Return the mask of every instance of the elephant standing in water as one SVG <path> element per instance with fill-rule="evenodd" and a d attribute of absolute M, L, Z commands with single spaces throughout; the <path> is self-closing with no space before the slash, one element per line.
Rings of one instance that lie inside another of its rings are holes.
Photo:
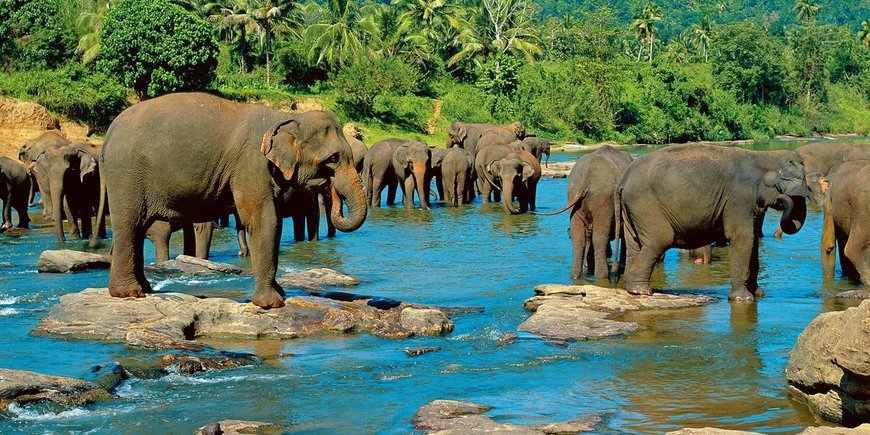
<path fill-rule="evenodd" d="M 284 305 L 282 289 L 275 280 L 281 224 L 276 211 L 275 198 L 290 189 L 326 193 L 333 197 L 332 221 L 340 231 L 354 231 L 362 225 L 366 216 L 365 195 L 352 162 L 351 150 L 333 115 L 322 111 L 291 114 L 258 105 L 238 103 L 203 93 L 178 93 L 151 99 L 128 108 L 116 118 L 108 129 L 102 155 L 102 173 L 113 218 L 113 252 L 109 283 L 109 293 L 116 297 L 143 297 L 151 288 L 143 273 L 143 245 L 146 229 L 157 220 L 184 223 L 209 222 L 235 205 L 240 221 L 251 235 L 251 256 L 255 285 L 252 302 L 259 307 L 279 307 Z M 343 215 L 342 202 L 347 202 L 347 216 Z"/>
<path fill-rule="evenodd" d="M 393 155 L 396 149 L 407 141 L 402 139 L 391 138 L 377 142 L 366 152 L 363 163 L 362 176 L 365 186 L 365 193 L 368 207 L 380 207 L 381 195 L 382 190 L 386 187 L 388 191 L 387 196 L 387 205 L 394 205 L 398 181 L 393 165 Z"/>
<path fill-rule="evenodd" d="M 50 130 L 33 139 L 28 141 L 19 148 L 18 158 L 30 171 L 38 157 L 47 149 L 57 147 L 69 145 L 71 142 L 66 139 L 59 131 L 54 130 Z M 31 193 L 28 201 L 32 202 L 37 191 L 42 193 L 40 200 L 43 204 L 43 216 L 47 219 L 52 219 L 51 212 L 52 208 L 50 193 L 49 180 L 42 178 L 41 174 L 32 173 Z"/>
<path fill-rule="evenodd" d="M 576 162 L 568 176 L 568 204 L 559 211 L 544 214 L 558 214 L 570 209 L 570 234 L 573 251 L 573 257 L 571 275 L 574 280 L 582 277 L 585 262 L 587 261 L 589 272 L 598 278 L 607 278 L 609 269 L 607 263 L 610 241 L 614 239 L 614 194 L 623 174 L 632 161 L 631 154 L 605 145 L 593 152 L 584 156 Z"/>
<path fill-rule="evenodd" d="M 824 220 L 821 245 L 823 270 L 824 276 L 833 276 L 835 255 L 833 249 L 838 248 L 841 267 L 844 275 L 862 282 L 865 287 L 870 287 L 870 160 L 857 160 L 843 163 L 830 175 L 831 179 L 824 206 Z"/>
<path fill-rule="evenodd" d="M 729 299 L 750 301 L 764 294 L 758 286 L 758 237 L 755 231 L 768 206 L 783 211 L 780 226 L 788 234 L 795 234 L 803 225 L 806 215 L 806 181 L 802 158 L 795 151 L 775 151 L 757 152 L 735 148 L 701 145 L 679 145 L 668 147 L 638 158 L 627 168 L 616 190 L 616 237 L 624 228 L 626 251 L 625 289 L 634 294 L 651 294 L 650 277 L 654 265 L 669 247 L 692 249 L 707 245 L 724 237 L 730 242 L 730 268 L 731 288 Z M 619 264 L 614 261 L 612 278 L 618 278 Z"/>
<path fill-rule="evenodd" d="M 84 143 L 47 147 L 35 160 L 32 170 L 37 178 L 47 182 L 47 189 L 41 189 L 44 195 L 50 191 L 50 200 L 44 203 L 51 206 L 51 214 L 53 218 L 56 237 L 61 244 L 65 242 L 62 207 L 66 206 L 66 214 L 70 227 L 70 238 L 74 240 L 91 237 L 92 225 L 91 219 L 99 205 L 100 188 L 98 158 Z M 100 228 L 99 235 L 104 233 L 101 222 L 98 218 Z"/>
<path fill-rule="evenodd" d="M 479 124 L 473 124 L 456 121 L 451 124 L 448 134 L 446 148 L 458 146 L 467 150 L 475 157 L 478 151 L 478 142 L 485 134 L 490 133 L 499 137 L 499 144 L 508 144 L 516 140 L 522 140 L 527 134 L 525 129 L 521 123 L 517 122 L 505 125 Z"/>
<path fill-rule="evenodd" d="M 545 166 L 548 161 L 551 153 L 551 148 L 554 142 L 540 137 L 530 135 L 522 139 L 522 143 L 528 146 L 530 151 L 537 159 L 539 163 L 541 163 L 543 154 L 547 156 Z"/>
<path fill-rule="evenodd" d="M 484 148 L 475 160 L 476 170 L 485 178 L 482 189 L 483 202 L 487 202 L 491 190 L 499 193 L 505 211 L 511 214 L 522 213 L 536 208 L 536 194 L 537 184 L 541 175 L 541 168 L 536 159 L 528 151 L 515 151 L 508 146 L 497 145 Z M 513 201 L 514 196 L 519 200 L 519 210 L 514 206 Z"/>
<path fill-rule="evenodd" d="M 470 152 L 461 148 L 453 147 L 447 152 L 442 161 L 441 169 L 443 178 L 444 194 L 444 199 L 448 205 L 457 206 L 470 203 L 473 198 L 473 188 L 471 175 L 474 164 L 474 159 Z"/>
<path fill-rule="evenodd" d="M 4 231 L 12 227 L 12 209 L 15 209 L 19 217 L 18 228 L 28 228 L 30 220 L 28 213 L 28 205 L 31 188 L 31 180 L 26 167 L 22 164 L 6 157 L 0 156 L 0 199 L 3 203 L 2 224 L 0 227 L 0 232 Z"/>
<path fill-rule="evenodd" d="M 393 169 L 398 179 L 403 195 L 403 203 L 406 208 L 414 208 L 414 198 L 415 189 L 418 195 L 421 208 L 425 210 L 429 209 L 428 200 L 432 170 L 432 150 L 423 141 L 409 141 L 397 147 L 393 155 Z"/>

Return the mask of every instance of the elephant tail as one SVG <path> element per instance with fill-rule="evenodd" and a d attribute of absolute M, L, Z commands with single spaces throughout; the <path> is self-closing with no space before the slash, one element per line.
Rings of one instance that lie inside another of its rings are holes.
<path fill-rule="evenodd" d="M 533 211 L 532 214 L 548 216 L 557 215 L 562 213 L 572 208 L 581 204 L 586 195 L 585 191 L 583 194 L 579 196 L 574 200 L 569 202 L 569 203 L 559 210 L 550 212 L 541 212 Z"/>
<path fill-rule="evenodd" d="M 95 227 L 92 231 L 88 246 L 95 249 L 98 245 L 98 240 L 100 236 L 100 230 L 105 225 L 106 203 L 107 199 L 106 186 L 106 181 L 104 171 L 103 158 L 102 153 L 99 158 L 99 164 L 98 168 L 100 183 L 99 203 L 95 221 Z"/>

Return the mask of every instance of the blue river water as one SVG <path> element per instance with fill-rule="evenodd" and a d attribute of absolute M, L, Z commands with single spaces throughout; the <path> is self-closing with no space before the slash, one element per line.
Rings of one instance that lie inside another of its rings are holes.
<path fill-rule="evenodd" d="M 768 295 L 756 304 L 731 305 L 728 301 L 727 248 L 714 248 L 714 263 L 699 266 L 670 250 L 652 277 L 654 288 L 714 295 L 716 303 L 700 308 L 630 315 L 631 319 L 649 328 L 628 337 L 555 345 L 526 334 L 510 347 L 496 347 L 496 340 L 529 317 L 522 304 L 541 283 L 570 283 L 568 216 L 504 215 L 500 206 L 478 204 L 457 208 L 436 205 L 429 211 L 390 207 L 372 210 L 362 229 L 326 241 L 293 243 L 291 225 L 284 225 L 279 266 L 281 272 L 328 266 L 363 279 L 356 292 L 436 305 L 485 307 L 485 312 L 455 315 L 456 330 L 447 336 L 389 340 L 363 334 L 287 340 L 208 342 L 216 347 L 254 352 L 267 359 L 265 365 L 185 376 L 175 374 L 157 380 L 130 380 L 117 391 L 117 400 L 49 415 L 13 406 L 0 421 L 0 433 L 189 433 L 208 422 L 225 419 L 268 421 L 303 433 L 411 433 L 414 411 L 434 399 L 466 400 L 494 407 L 488 414 L 501 421 L 525 424 L 547 423 L 593 413 L 603 418 L 597 433 L 656 433 L 686 427 L 709 426 L 774 433 L 792 433 L 815 422 L 805 409 L 786 398 L 783 370 L 799 333 L 821 312 L 846 308 L 831 296 L 858 285 L 842 278 L 822 279 L 819 259 L 821 212 L 812 207 L 801 232 L 781 240 L 762 238 L 760 283 Z M 43 338 L 28 334 L 63 294 L 107 285 L 106 270 L 65 275 L 37 274 L 36 265 L 40 251 L 59 247 L 37 208 L 30 209 L 38 227 L 22 236 L 0 236 L 0 263 L 12 263 L 0 269 L 0 367 L 85 378 L 92 366 L 143 354 L 122 345 Z M 250 296 L 252 277 L 228 277 L 151 280 L 156 289 L 243 299 Z M 567 179 L 542 179 L 537 202 L 541 211 L 558 209 L 566 202 Z M 218 231 L 211 259 L 250 268 L 249 259 L 237 257 L 233 230 Z M 410 359 L 402 352 L 404 346 L 439 345 L 442 351 Z M 767 216 L 765 234 L 777 229 L 778 211 Z M 551 161 L 576 160 L 576 154 L 555 154 Z M 794 147 L 794 142 L 764 144 L 760 148 Z M 180 235 L 173 238 L 172 255 L 180 252 Z M 146 243 L 146 261 L 153 261 L 153 249 Z M 71 242 L 66 247 L 83 250 L 84 242 Z"/>

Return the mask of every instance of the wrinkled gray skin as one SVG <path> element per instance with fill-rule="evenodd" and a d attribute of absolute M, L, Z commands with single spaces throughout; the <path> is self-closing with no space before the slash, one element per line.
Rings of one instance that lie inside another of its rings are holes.
<path fill-rule="evenodd" d="M 0 224 L 0 233 L 12 227 L 12 209 L 14 208 L 19 215 L 18 228 L 28 228 L 30 220 L 27 210 L 31 188 L 31 179 L 26 167 L 22 164 L 6 157 L 0 156 L 0 199 L 3 203 L 2 224 Z"/>
<path fill-rule="evenodd" d="M 625 171 L 616 192 L 616 237 L 624 229 L 626 250 L 625 289 L 634 294 L 651 294 L 650 277 L 654 265 L 667 248 L 695 249 L 725 237 L 730 243 L 730 267 L 731 289 L 728 299 L 750 301 L 764 294 L 758 286 L 758 237 L 755 230 L 768 207 L 784 211 L 779 224 L 787 234 L 796 233 L 803 225 L 806 215 L 806 181 L 802 159 L 795 151 L 750 151 L 738 148 L 701 145 L 677 145 L 668 147 L 635 159 Z M 618 279 L 618 263 L 614 262 L 612 279 Z"/>
<path fill-rule="evenodd" d="M 83 237 L 87 238 L 91 236 L 92 226 L 91 219 L 98 207 L 100 191 L 98 156 L 84 145 L 70 144 L 66 145 L 48 147 L 36 158 L 32 170 L 38 179 L 46 180 L 48 188 L 43 193 L 49 192 L 51 209 L 56 237 L 61 244 L 65 242 L 62 207 L 67 206 L 66 215 L 70 226 L 69 239 L 77 240 Z M 81 221 L 81 231 L 79 225 Z"/>
<path fill-rule="evenodd" d="M 476 156 L 478 143 L 483 135 L 490 132 L 501 137 L 502 144 L 507 144 L 517 140 L 522 140 L 526 135 L 526 131 L 522 124 L 518 122 L 504 125 L 480 124 L 473 124 L 456 121 L 451 124 L 447 139 L 446 149 L 454 146 L 458 146 L 467 150 L 471 153 Z"/>
<path fill-rule="evenodd" d="M 513 214 L 522 213 L 530 210 L 535 211 L 536 192 L 537 184 L 541 175 L 541 167 L 535 158 L 528 151 L 514 151 L 506 146 L 497 145 L 482 149 L 476 160 L 476 166 L 485 179 L 483 190 L 484 203 L 489 194 L 488 189 L 499 190 L 502 204 L 506 212 Z M 515 196 L 518 200 L 519 208 L 515 207 L 513 201 Z"/>
<path fill-rule="evenodd" d="M 522 142 L 528 146 L 531 153 L 535 156 L 539 163 L 542 161 L 542 156 L 545 155 L 547 156 L 546 162 L 548 162 L 551 152 L 551 148 L 554 142 L 537 136 L 528 136 L 522 139 Z"/>
<path fill-rule="evenodd" d="M 362 178 L 365 185 L 365 192 L 367 204 L 372 207 L 380 207 L 381 194 L 384 188 L 388 188 L 387 205 L 394 205 L 398 183 L 398 179 L 394 170 L 392 161 L 395 150 L 407 141 L 402 139 L 391 138 L 377 142 L 366 152 L 363 163 Z"/>
<path fill-rule="evenodd" d="M 500 184 L 493 184 L 485 175 L 491 163 L 505 157 L 509 154 L 514 151 L 509 145 L 493 145 L 485 148 L 474 157 L 474 173 L 480 174 L 481 180 L 480 190 L 481 194 L 481 199 L 483 203 L 488 203 L 491 201 L 500 201 L 501 195 L 501 189 Z"/>
<path fill-rule="evenodd" d="M 573 251 L 573 257 L 571 274 L 573 280 L 583 277 L 584 263 L 588 259 L 588 271 L 598 278 L 607 278 L 609 269 L 607 263 L 609 244 L 614 238 L 614 194 L 622 176 L 632 160 L 630 154 L 606 145 L 588 154 L 577 161 L 568 176 L 568 204 L 557 212 L 545 214 L 557 214 L 570 209 L 570 234 Z"/>
<path fill-rule="evenodd" d="M 39 155 L 49 148 L 68 145 L 71 143 L 59 132 L 55 130 L 45 132 L 36 138 L 25 142 L 19 149 L 18 159 L 30 170 Z M 47 219 L 52 220 L 51 212 L 52 208 L 49 181 L 41 178 L 38 174 L 31 174 L 33 178 L 32 181 L 32 190 L 29 201 L 32 203 L 36 192 L 42 192 L 40 200 L 43 204 L 43 216 Z"/>
<path fill-rule="evenodd" d="M 855 160 L 840 164 L 829 176 L 830 180 L 824 205 L 824 220 L 821 246 L 823 270 L 824 276 L 834 276 L 835 246 L 838 250 L 841 267 L 844 275 L 852 279 L 861 281 L 866 289 L 870 286 L 870 160 Z"/>
<path fill-rule="evenodd" d="M 364 158 L 366 153 L 368 149 L 364 142 L 359 139 L 355 137 L 346 137 L 348 143 L 352 149 L 353 163 L 358 173 L 362 172 Z"/>
<path fill-rule="evenodd" d="M 353 231 L 361 226 L 366 216 L 365 195 L 352 161 L 352 152 L 333 115 L 323 111 L 289 114 L 258 105 L 237 103 L 202 93 L 180 93 L 159 97 L 136 104 L 117 117 L 108 129 L 101 159 L 101 169 L 113 218 L 113 251 L 109 282 L 110 295 L 118 297 L 143 297 L 150 287 L 143 270 L 143 242 L 147 228 L 158 220 L 182 223 L 210 222 L 234 206 L 251 239 L 251 259 L 255 285 L 252 303 L 263 308 L 284 306 L 283 291 L 275 280 L 281 225 L 274 199 L 285 191 L 296 189 L 331 194 L 334 200 L 331 217 L 340 231 Z M 342 202 L 347 205 L 347 216 L 343 215 Z M 179 150 L 183 150 L 184 158 L 177 158 Z M 130 170 L 131 162 L 135 162 L 135 170 Z"/>
<path fill-rule="evenodd" d="M 453 147 L 446 154 L 443 159 L 441 166 L 441 170 L 443 178 L 444 194 L 444 199 L 449 206 L 458 206 L 470 203 L 473 198 L 473 190 L 471 173 L 474 165 L 474 159 L 470 152 L 458 147 Z"/>
<path fill-rule="evenodd" d="M 414 208 L 414 194 L 416 190 L 420 203 L 420 207 L 425 210 L 429 210 L 428 197 L 430 190 L 429 182 L 432 171 L 431 165 L 432 161 L 432 150 L 422 141 L 409 141 L 396 148 L 393 155 L 393 169 L 398 178 L 403 196 L 403 205 L 407 208 Z"/>
<path fill-rule="evenodd" d="M 822 205 L 825 197 L 820 193 L 819 178 L 826 176 L 835 170 L 843 162 L 849 160 L 870 159 L 870 146 L 854 146 L 848 143 L 835 141 L 823 141 L 808 144 L 794 149 L 804 160 L 808 181 L 808 188 L 811 194 L 810 199 L 817 205 Z"/>

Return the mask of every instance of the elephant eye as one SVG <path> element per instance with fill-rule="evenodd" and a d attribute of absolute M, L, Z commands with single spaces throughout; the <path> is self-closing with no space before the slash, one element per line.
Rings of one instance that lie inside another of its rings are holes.
<path fill-rule="evenodd" d="M 327 163 L 336 163 L 339 161 L 339 157 L 338 153 L 335 153 L 328 157 L 325 161 Z"/>

